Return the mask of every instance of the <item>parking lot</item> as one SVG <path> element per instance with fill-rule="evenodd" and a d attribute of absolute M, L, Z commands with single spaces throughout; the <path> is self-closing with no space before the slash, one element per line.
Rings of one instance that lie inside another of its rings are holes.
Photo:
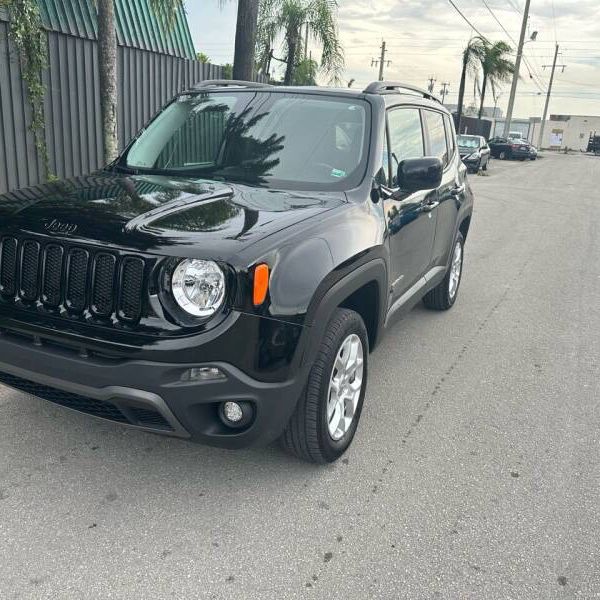
<path fill-rule="evenodd" d="M 85 417 L 2 387 L 0 391 L 0 598 L 153 598 L 278 599 L 311 598 L 509 599 L 600 598 L 600 335 L 600 226 L 599 205 L 600 157 L 549 155 L 535 162 L 493 162 L 487 176 L 469 176 L 477 199 L 466 251 L 465 268 L 458 304 L 449 313 L 434 313 L 417 306 L 385 338 L 372 357 L 365 407 L 356 440 L 343 460 L 326 468 L 305 464 L 282 453 L 277 447 L 234 452 L 209 448 L 132 431 Z"/>

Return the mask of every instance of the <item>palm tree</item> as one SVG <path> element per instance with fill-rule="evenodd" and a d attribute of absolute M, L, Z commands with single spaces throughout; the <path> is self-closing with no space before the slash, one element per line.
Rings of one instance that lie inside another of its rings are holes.
<path fill-rule="evenodd" d="M 238 0 L 233 70 L 233 79 L 253 81 L 255 63 L 255 51 L 258 22 L 259 4 L 259 0 Z"/>
<path fill-rule="evenodd" d="M 257 41 L 257 51 L 262 71 L 266 73 L 273 50 L 273 46 L 278 36 L 283 34 L 283 48 L 285 56 L 286 69 L 284 79 L 286 86 L 294 82 L 294 74 L 299 63 L 306 59 L 306 40 L 310 37 L 320 45 L 322 50 L 320 68 L 333 81 L 339 81 L 344 65 L 343 51 L 340 43 L 336 21 L 337 0 L 261 0 Z M 303 49 L 302 30 L 306 36 Z"/>
<path fill-rule="evenodd" d="M 98 46 L 99 79 L 100 83 L 100 103 L 102 119 L 102 134 L 104 157 L 104 163 L 110 163 L 116 158 L 118 151 L 117 118 L 117 44 L 114 7 L 114 0 L 97 0 Z M 172 27 L 179 11 L 183 9 L 183 0 L 151 0 L 151 6 L 167 27 Z"/>
<path fill-rule="evenodd" d="M 483 79 L 481 89 L 481 98 L 479 112 L 479 120 L 483 115 L 484 105 L 487 83 L 491 85 L 494 94 L 498 84 L 508 81 L 514 72 L 515 66 L 513 61 L 504 56 L 512 52 L 512 47 L 503 41 L 499 41 L 492 44 L 486 44 L 484 54 L 480 59 L 483 75 Z"/>
<path fill-rule="evenodd" d="M 463 112 L 465 88 L 467 75 L 469 73 L 476 73 L 481 63 L 481 59 L 484 55 L 487 42 L 482 36 L 475 36 L 469 40 L 467 46 L 463 52 L 461 77 L 459 89 L 457 112 L 457 126 L 460 133 L 460 124 Z"/>

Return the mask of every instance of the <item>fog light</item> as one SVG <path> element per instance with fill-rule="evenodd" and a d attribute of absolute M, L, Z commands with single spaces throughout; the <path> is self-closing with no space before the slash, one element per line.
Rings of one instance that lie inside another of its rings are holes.
<path fill-rule="evenodd" d="M 240 422 L 244 416 L 242 408 L 237 402 L 228 401 L 223 404 L 223 413 L 226 420 L 236 424 Z"/>
<path fill-rule="evenodd" d="M 224 425 L 230 428 L 239 429 L 246 427 L 253 421 L 255 412 L 253 403 L 248 401 L 225 401 L 219 404 L 219 416 Z"/>
<path fill-rule="evenodd" d="M 213 367 L 197 367 L 195 368 L 191 368 L 185 371 L 181 376 L 181 380 L 186 382 L 201 381 L 207 381 L 221 379 L 226 379 L 225 375 L 217 368 Z"/>

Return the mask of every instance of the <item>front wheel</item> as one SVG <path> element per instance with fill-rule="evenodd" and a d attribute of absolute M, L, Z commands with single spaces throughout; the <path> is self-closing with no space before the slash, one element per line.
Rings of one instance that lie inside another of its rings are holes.
<path fill-rule="evenodd" d="M 488 169 L 489 161 L 489 157 L 485 162 L 482 168 L 483 171 L 487 171 Z"/>
<path fill-rule="evenodd" d="M 327 327 L 317 357 L 309 375 L 306 387 L 281 438 L 282 445 L 285 450 L 307 461 L 319 463 L 332 462 L 340 458 L 350 445 L 355 434 L 363 405 L 367 381 L 368 354 L 369 350 L 367 332 L 362 318 L 354 311 L 346 309 L 336 309 Z"/>
<path fill-rule="evenodd" d="M 507 158 L 507 153 L 505 151 L 501 151 L 499 155 L 499 159 L 502 160 L 506 160 Z"/>
<path fill-rule="evenodd" d="M 434 288 L 427 293 L 423 299 L 423 303 L 427 308 L 435 310 L 449 310 L 454 304 L 458 294 L 462 273 L 464 246 L 464 240 L 463 235 L 459 232 L 456 238 L 453 248 L 450 266 L 443 280 Z"/>

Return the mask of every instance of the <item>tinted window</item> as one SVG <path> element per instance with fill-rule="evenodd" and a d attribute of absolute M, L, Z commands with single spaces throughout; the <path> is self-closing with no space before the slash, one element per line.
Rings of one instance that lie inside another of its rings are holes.
<path fill-rule="evenodd" d="M 397 167 L 401 161 L 411 158 L 419 158 L 424 156 L 424 147 L 421 121 L 418 109 L 397 109 L 389 111 L 388 116 L 388 120 L 390 143 L 392 158 L 393 186 L 395 184 Z"/>
<path fill-rule="evenodd" d="M 449 163 L 454 156 L 455 151 L 456 147 L 455 142 L 455 132 L 453 120 L 448 115 L 444 115 L 444 121 L 446 128 L 446 132 L 447 144 L 449 151 Z"/>
<path fill-rule="evenodd" d="M 361 100 L 303 94 L 293 94 L 251 91 L 235 93 L 230 92 L 182 95 L 161 113 L 138 138 L 122 161 L 128 168 L 160 174 L 167 174 L 295 188 L 346 189 L 359 183 L 365 171 L 367 150 L 367 104 Z"/>
<path fill-rule="evenodd" d="M 445 166 L 448 162 L 448 151 L 447 147 L 443 116 L 441 113 L 425 110 L 423 112 L 427 127 L 430 147 L 430 155 L 440 158 Z"/>

